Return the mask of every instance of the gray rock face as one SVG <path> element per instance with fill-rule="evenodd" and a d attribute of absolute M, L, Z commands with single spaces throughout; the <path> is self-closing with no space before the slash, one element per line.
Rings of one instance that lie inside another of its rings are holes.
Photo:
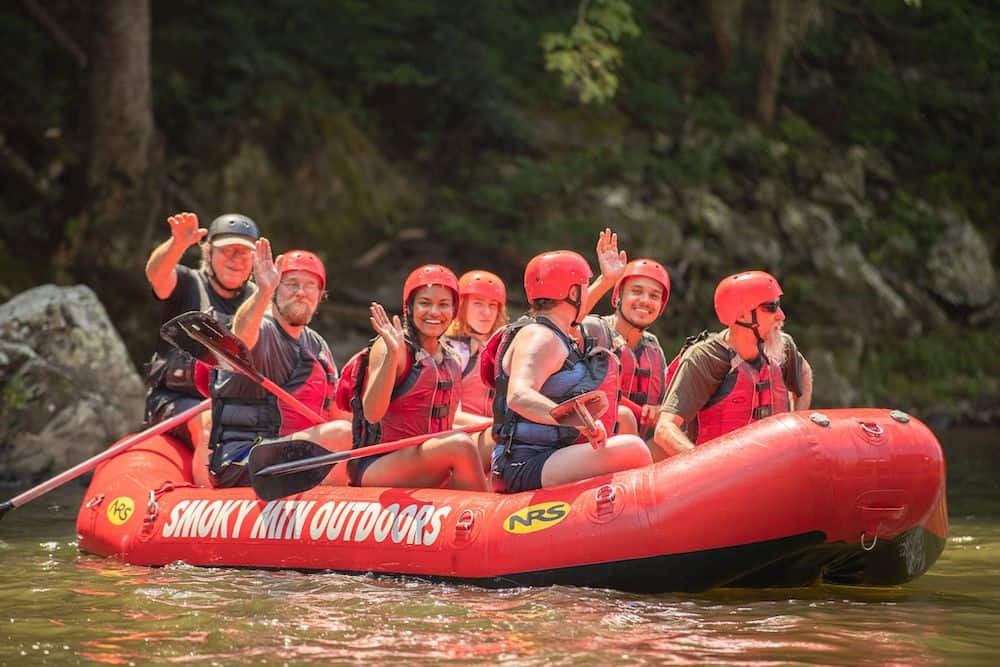
<path fill-rule="evenodd" d="M 0 467 L 8 479 L 37 480 L 64 470 L 97 453 L 123 435 L 136 429 L 142 418 L 144 386 L 106 312 L 88 286 L 60 287 L 48 285 L 29 290 L 0 305 Z"/>
<path fill-rule="evenodd" d="M 930 250 L 927 261 L 931 289 L 949 304 L 965 307 L 978 308 L 986 306 L 996 295 L 997 283 L 989 252 L 989 247 L 984 238 L 968 220 L 952 220 L 945 232 Z"/>

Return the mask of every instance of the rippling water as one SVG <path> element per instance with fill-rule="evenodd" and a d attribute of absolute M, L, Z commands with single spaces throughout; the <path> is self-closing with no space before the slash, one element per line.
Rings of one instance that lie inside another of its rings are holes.
<path fill-rule="evenodd" d="M 83 490 L 78 486 L 56 491 L 10 513 L 0 524 L 0 665 L 136 664 L 265 664 L 410 663 L 623 664 L 791 664 L 910 665 L 995 664 L 997 657 L 997 620 L 1000 616 L 1000 494 L 995 476 L 1000 458 L 997 433 L 950 434 L 946 444 L 952 526 L 948 546 L 929 573 L 904 587 L 881 589 L 830 587 L 774 590 L 722 590 L 705 594 L 645 596 L 598 590 L 559 587 L 494 591 L 393 578 L 194 568 L 180 565 L 157 569 L 130 566 L 78 552 L 73 523 Z"/>

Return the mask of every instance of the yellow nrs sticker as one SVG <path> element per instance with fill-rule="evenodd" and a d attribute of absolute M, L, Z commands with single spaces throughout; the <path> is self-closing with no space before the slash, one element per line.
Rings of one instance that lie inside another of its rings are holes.
<path fill-rule="evenodd" d="M 504 521 L 503 527 L 506 532 L 514 534 L 525 534 L 535 532 L 549 528 L 559 523 L 567 517 L 572 506 L 565 502 L 557 501 L 529 506 L 509 515 Z"/>
<path fill-rule="evenodd" d="M 114 499 L 109 505 L 107 511 L 107 517 L 110 522 L 115 525 L 122 525 L 133 515 L 135 508 L 134 501 L 129 497 L 122 496 Z"/>

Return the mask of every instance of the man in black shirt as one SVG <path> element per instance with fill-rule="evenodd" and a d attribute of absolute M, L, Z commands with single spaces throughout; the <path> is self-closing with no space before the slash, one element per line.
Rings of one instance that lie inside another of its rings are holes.
<path fill-rule="evenodd" d="M 254 287 L 247 282 L 252 270 L 252 253 L 260 232 L 252 219 L 239 214 L 226 214 L 215 219 L 207 229 L 200 228 L 197 214 L 184 212 L 167 218 L 172 235 L 152 251 L 146 265 L 146 275 L 156 297 L 161 304 L 161 324 L 182 313 L 196 310 L 209 312 L 228 327 L 237 309 L 254 291 Z M 204 397 L 195 384 L 194 361 L 189 355 L 174 348 L 161 339 L 147 368 L 146 422 L 150 425 L 161 422 L 199 403 Z M 193 447 L 204 438 L 203 414 L 198 418 L 174 428 L 167 433 Z M 195 243 L 200 243 L 202 254 L 200 269 L 194 270 L 179 263 L 185 251 Z"/>

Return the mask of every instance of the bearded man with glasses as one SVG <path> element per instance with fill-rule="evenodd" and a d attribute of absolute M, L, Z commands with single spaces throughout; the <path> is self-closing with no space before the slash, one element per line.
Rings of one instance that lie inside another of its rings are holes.
<path fill-rule="evenodd" d="M 269 240 L 262 238 L 254 245 L 253 268 L 257 291 L 239 307 L 233 319 L 231 331 L 246 344 L 255 369 L 329 422 L 316 426 L 281 402 L 251 379 L 237 372 L 217 371 L 211 384 L 212 410 L 212 430 L 209 442 L 210 456 L 208 464 L 211 484 L 217 487 L 250 486 L 250 477 L 246 464 L 251 448 L 262 441 L 280 437 L 308 439 L 336 451 L 351 449 L 351 426 L 348 415 L 336 408 L 334 401 L 338 372 L 328 344 L 322 336 L 308 326 L 325 294 L 326 272 L 322 262 L 313 252 L 293 249 L 273 260 Z M 346 483 L 345 466 L 335 466 L 326 482 L 338 486 Z"/>
<path fill-rule="evenodd" d="M 658 458 L 672 456 L 760 419 L 785 411 L 808 409 L 812 393 L 812 371 L 790 335 L 782 331 L 785 317 L 779 300 L 783 292 L 776 279 L 764 271 L 748 271 L 728 276 L 717 285 L 714 299 L 716 315 L 726 329 L 713 335 L 706 332 L 689 340 L 668 369 L 668 389 L 662 405 L 654 436 Z"/>

